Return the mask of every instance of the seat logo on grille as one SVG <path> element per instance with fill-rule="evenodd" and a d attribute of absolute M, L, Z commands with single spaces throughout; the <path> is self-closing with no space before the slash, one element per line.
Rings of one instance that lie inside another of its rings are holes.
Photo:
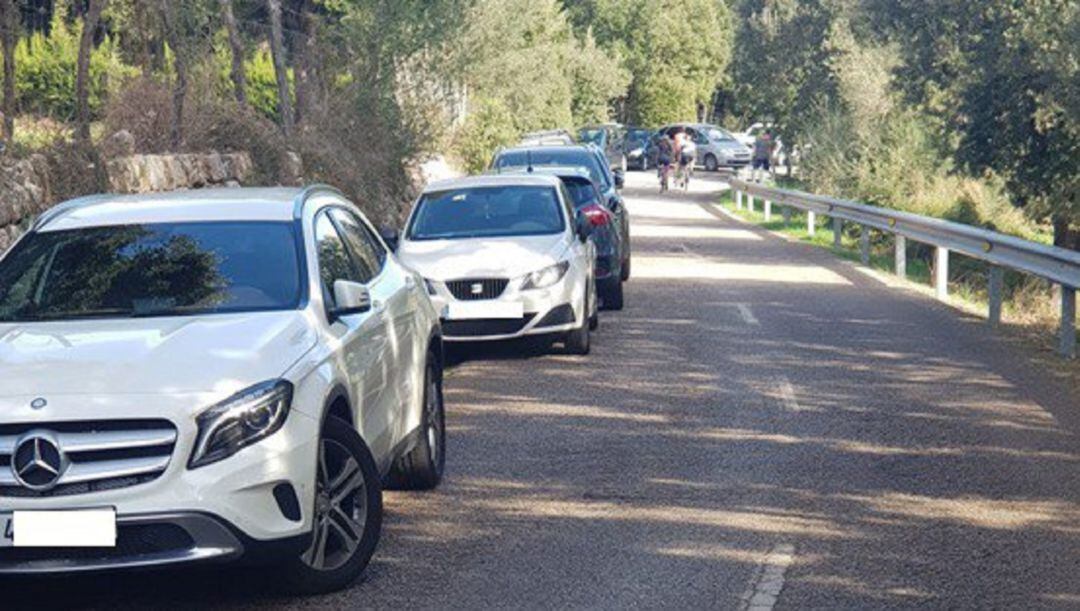
<path fill-rule="evenodd" d="M 35 410 L 42 409 L 48 405 L 47 400 L 43 398 L 39 397 L 32 400 L 30 404 L 30 407 Z"/>
<path fill-rule="evenodd" d="M 483 292 L 483 283 L 473 283 L 470 288 L 472 295 L 481 295 Z"/>
<path fill-rule="evenodd" d="M 54 434 L 48 431 L 35 430 L 27 433 L 20 438 L 16 444 L 11 466 L 15 479 L 26 488 L 37 491 L 45 491 L 54 487 L 66 469 L 68 461 Z"/>

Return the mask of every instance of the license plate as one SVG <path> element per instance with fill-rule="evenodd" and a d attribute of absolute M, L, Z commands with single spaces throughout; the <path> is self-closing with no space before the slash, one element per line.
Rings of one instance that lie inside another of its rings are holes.
<path fill-rule="evenodd" d="M 114 508 L 101 509 L 37 511 L 18 511 L 0 514 L 0 547 L 116 547 L 116 517 Z"/>
<path fill-rule="evenodd" d="M 446 318 L 453 320 L 488 319 L 507 319 L 522 318 L 524 314 L 522 302 L 490 301 L 488 302 L 474 302 L 450 303 L 447 307 Z"/>

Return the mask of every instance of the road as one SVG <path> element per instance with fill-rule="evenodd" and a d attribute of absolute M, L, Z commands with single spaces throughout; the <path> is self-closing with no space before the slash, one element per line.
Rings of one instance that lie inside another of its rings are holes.
<path fill-rule="evenodd" d="M 456 350 L 447 383 L 449 455 L 446 483 L 435 493 L 387 493 L 384 538 L 365 578 L 348 592 L 307 600 L 284 597 L 259 571 L 220 570 L 34 584 L 19 592 L 16 602 L 98 607 L 421 608 L 594 607 L 713 608 L 1080 607 L 1080 400 L 1058 379 L 1028 363 L 977 323 L 923 296 L 891 287 L 828 254 L 729 219 L 710 205 L 721 184 L 714 179 L 699 179 L 689 195 L 657 195 L 652 177 L 631 172 L 626 192 L 633 217 L 634 271 L 624 312 L 604 314 L 590 357 L 550 355 L 513 344 Z"/>

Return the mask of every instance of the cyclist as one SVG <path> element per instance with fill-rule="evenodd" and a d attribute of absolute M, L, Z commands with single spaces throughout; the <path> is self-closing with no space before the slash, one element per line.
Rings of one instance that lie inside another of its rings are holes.
<path fill-rule="evenodd" d="M 657 143 L 657 156 L 658 176 L 660 180 L 660 192 L 668 191 L 669 180 L 674 156 L 674 144 L 669 135 L 665 133 L 660 138 Z"/>
<path fill-rule="evenodd" d="M 679 165 L 678 178 L 677 182 L 684 190 L 688 189 L 689 180 L 692 175 L 694 165 L 696 158 L 696 145 L 691 135 L 684 131 L 679 134 L 681 137 L 678 143 L 678 161 Z"/>

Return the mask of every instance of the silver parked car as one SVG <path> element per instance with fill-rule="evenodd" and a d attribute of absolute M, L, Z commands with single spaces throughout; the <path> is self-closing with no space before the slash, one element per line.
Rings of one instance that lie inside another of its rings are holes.
<path fill-rule="evenodd" d="M 658 134 L 666 134 L 671 136 L 680 131 L 685 131 L 692 137 L 696 145 L 696 164 L 711 172 L 723 167 L 740 168 L 750 164 L 752 156 L 752 150 L 744 144 L 738 141 L 734 135 L 720 127 L 711 124 L 693 123 L 679 123 L 666 125 L 658 130 Z"/>

